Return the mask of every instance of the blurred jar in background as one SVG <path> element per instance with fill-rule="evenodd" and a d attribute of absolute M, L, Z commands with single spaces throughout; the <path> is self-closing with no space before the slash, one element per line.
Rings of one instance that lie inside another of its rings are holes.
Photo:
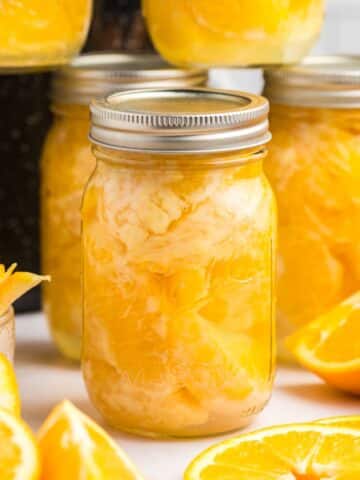
<path fill-rule="evenodd" d="M 144 435 L 196 436 L 220 433 L 247 425 L 266 403 L 271 392 L 274 369 L 273 317 L 274 311 L 274 252 L 276 232 L 276 212 L 273 194 L 261 166 L 270 137 L 267 120 L 268 104 L 263 97 L 194 88 L 193 89 L 129 92 L 112 95 L 103 101 L 92 104 L 92 125 L 91 134 L 98 165 L 88 184 L 82 207 L 83 235 L 84 335 L 82 362 L 87 388 L 95 405 L 112 426 Z"/>
<path fill-rule="evenodd" d="M 47 94 L 50 77 L 45 74 L 30 74 L 26 75 L 0 75 L 0 180 L 0 262 L 9 265 L 16 259 L 26 271 L 40 271 L 39 252 L 39 159 L 43 142 L 51 119 Z M 33 310 L 39 308 L 40 298 L 38 287 L 16 301 L 16 311 Z"/>
<path fill-rule="evenodd" d="M 92 5 L 92 0 L 62 0 L 54 1 L 32 0 L 2 0 L 0 11 L 0 68 L 11 68 L 15 69 L 27 67 L 46 67 L 60 65 L 66 63 L 80 51 L 85 41 L 91 19 Z"/>
<path fill-rule="evenodd" d="M 80 232 L 80 209 L 82 194 L 86 183 L 95 166 L 95 162 L 88 139 L 89 125 L 88 105 L 92 99 L 102 97 L 113 91 L 168 86 L 178 87 L 206 84 L 207 74 L 202 70 L 182 70 L 171 67 L 155 54 L 132 55 L 128 54 L 99 54 L 85 54 L 75 60 L 71 65 L 59 71 L 54 78 L 52 95 L 55 120 L 45 143 L 42 158 L 42 269 L 52 276 L 52 282 L 44 287 L 44 307 L 55 343 L 64 355 L 73 359 L 80 359 L 82 314 L 80 281 L 81 261 Z"/>
<path fill-rule="evenodd" d="M 278 330 L 280 338 L 280 355 L 286 359 L 288 355 L 282 343 L 284 336 L 317 317 L 360 288 L 360 59 L 356 57 L 313 57 L 296 67 L 270 70 L 266 75 L 265 95 L 271 100 L 271 126 L 273 138 L 265 165 L 265 170 L 275 191 L 279 207 L 278 319 Z"/>
<path fill-rule="evenodd" d="M 284 0 L 280 1 L 266 0 L 226 0 L 220 1 L 198 0 L 143 0 L 143 10 L 154 46 L 167 61 L 182 66 L 237 66 L 294 63 L 303 58 L 314 44 L 320 32 L 324 15 L 324 0 Z"/>

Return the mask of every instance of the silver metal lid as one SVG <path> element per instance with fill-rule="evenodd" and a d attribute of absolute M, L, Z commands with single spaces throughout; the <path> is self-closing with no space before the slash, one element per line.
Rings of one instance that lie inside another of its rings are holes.
<path fill-rule="evenodd" d="M 207 71 L 200 69 L 181 69 L 171 66 L 155 54 L 123 54 L 102 52 L 82 55 L 73 60 L 71 64 L 57 71 L 53 79 L 52 94 L 53 100 L 65 103 L 71 103 L 88 105 L 95 98 L 101 98 L 113 92 L 137 89 L 152 88 L 183 87 L 203 85 L 207 82 Z"/>
<path fill-rule="evenodd" d="M 185 89 L 161 89 L 143 90 L 113 94 L 103 100 L 92 102 L 90 107 L 92 118 L 90 137 L 92 142 L 112 149 L 164 153 L 189 153 L 231 151 L 260 146 L 268 142 L 271 138 L 268 127 L 268 116 L 269 104 L 265 98 L 247 93 L 201 88 L 187 88 Z"/>
<path fill-rule="evenodd" d="M 264 95 L 269 98 L 272 103 L 310 107 L 339 108 L 360 108 L 360 56 L 319 56 L 306 58 L 302 63 L 296 66 L 265 70 L 265 86 Z"/>

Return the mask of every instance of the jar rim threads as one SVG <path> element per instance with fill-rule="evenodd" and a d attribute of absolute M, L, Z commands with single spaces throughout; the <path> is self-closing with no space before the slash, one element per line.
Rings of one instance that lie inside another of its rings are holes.
<path fill-rule="evenodd" d="M 144 152 L 186 154 L 206 152 L 210 153 L 242 150 L 263 145 L 271 140 L 268 121 L 269 103 L 264 97 L 248 93 L 196 87 L 198 88 L 186 88 L 152 89 L 115 93 L 102 100 L 92 102 L 90 107 L 92 120 L 90 138 L 93 143 L 117 150 L 127 150 Z"/>
<path fill-rule="evenodd" d="M 173 67 L 163 60 L 159 55 L 151 53 L 141 54 L 131 54 L 108 52 L 98 52 L 80 55 L 67 66 L 59 70 L 54 76 L 51 95 L 54 102 L 81 104 L 87 105 L 95 98 L 100 98 L 112 92 L 150 88 L 184 87 L 204 84 L 209 76 L 205 69 L 190 69 Z"/>
<path fill-rule="evenodd" d="M 264 94 L 272 103 L 307 107 L 347 109 L 346 108 L 360 108 L 360 56 L 343 55 L 333 56 L 318 56 L 308 57 L 299 65 L 269 69 L 265 70 L 265 87 Z"/>

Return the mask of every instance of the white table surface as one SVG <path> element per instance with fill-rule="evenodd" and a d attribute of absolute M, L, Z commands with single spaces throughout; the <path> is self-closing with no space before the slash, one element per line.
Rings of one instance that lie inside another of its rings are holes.
<path fill-rule="evenodd" d="M 66 397 L 78 407 L 101 423 L 101 420 L 89 402 L 79 368 L 72 364 L 68 363 L 59 356 L 50 341 L 43 315 L 39 313 L 17 316 L 17 337 L 16 368 L 20 385 L 23 405 L 23 417 L 36 430 L 54 405 Z M 282 423 L 305 421 L 335 415 L 360 414 L 360 399 L 344 395 L 331 389 L 311 374 L 295 368 L 287 368 L 281 367 L 278 372 L 276 384 L 272 399 L 267 407 L 250 429 Z M 184 469 L 190 460 L 203 449 L 225 437 L 208 438 L 192 440 L 158 440 L 144 439 L 108 430 L 132 459 L 147 480 L 180 480 Z"/>

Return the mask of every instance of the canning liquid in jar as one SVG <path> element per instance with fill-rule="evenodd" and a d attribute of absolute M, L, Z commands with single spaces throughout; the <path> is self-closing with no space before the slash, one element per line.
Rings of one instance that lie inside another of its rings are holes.
<path fill-rule="evenodd" d="M 92 98 L 100 97 L 116 90 L 130 90 L 139 86 L 143 87 L 169 85 L 200 85 L 206 83 L 207 75 L 204 70 L 182 70 L 171 67 L 155 54 L 136 55 L 109 53 L 97 53 L 80 56 L 69 66 L 59 71 L 54 78 L 52 95 L 55 120 L 46 140 L 42 157 L 41 207 L 42 213 L 42 270 L 52 276 L 52 281 L 43 287 L 43 304 L 53 338 L 58 348 L 65 356 L 75 360 L 80 360 L 82 323 L 80 269 L 81 271 L 80 210 L 82 196 L 85 185 L 95 166 L 95 159 L 92 154 L 88 138 L 89 124 L 88 106 Z"/>
<path fill-rule="evenodd" d="M 89 394 L 95 406 L 113 427 L 143 435 L 198 436 L 230 431 L 248 424 L 267 402 L 272 388 L 274 360 L 273 316 L 274 312 L 274 254 L 276 231 L 276 215 L 273 194 L 261 167 L 269 138 L 267 118 L 268 104 L 262 97 L 203 89 L 165 89 L 115 94 L 93 104 L 91 133 L 97 165 L 86 190 L 82 207 L 83 233 L 84 334 L 82 365 Z"/>
<path fill-rule="evenodd" d="M 236 66 L 282 64 L 296 63 L 304 57 L 314 44 L 320 32 L 324 15 L 324 0 L 224 0 L 220 1 L 202 0 L 142 0 L 144 14 L 153 43 L 162 56 L 170 62 L 178 65 L 207 66 Z"/>
<path fill-rule="evenodd" d="M 265 164 L 265 171 L 275 191 L 279 208 L 278 297 L 278 311 L 279 353 L 282 359 L 292 359 L 283 344 L 284 337 L 330 309 L 360 288 L 360 60 L 353 57 L 311 57 L 302 64 L 296 67 L 271 70 L 267 72 L 265 93 L 271 102 L 271 126 L 273 138 Z"/>

